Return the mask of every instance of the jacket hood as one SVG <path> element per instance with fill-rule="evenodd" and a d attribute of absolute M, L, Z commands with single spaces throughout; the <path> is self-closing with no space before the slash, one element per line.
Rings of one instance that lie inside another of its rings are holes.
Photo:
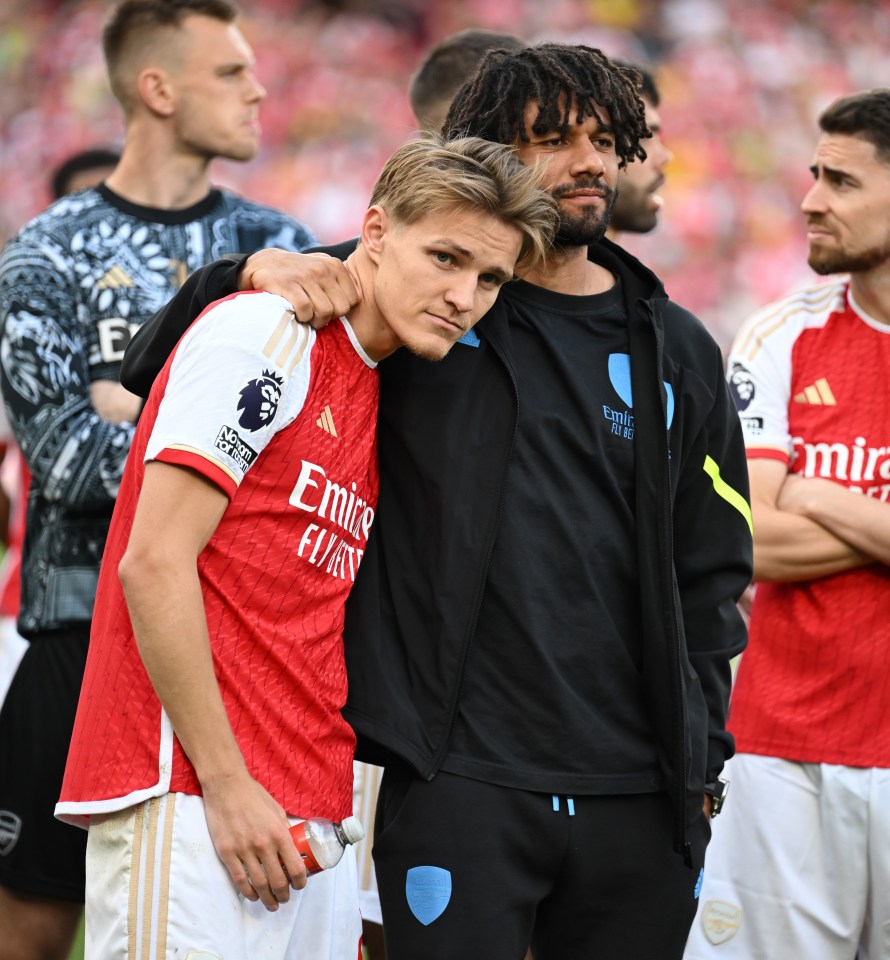
<path fill-rule="evenodd" d="M 588 247 L 588 259 L 620 276 L 629 304 L 639 299 L 652 300 L 667 300 L 667 294 L 662 282 L 657 275 L 636 258 L 619 245 L 605 237 Z"/>

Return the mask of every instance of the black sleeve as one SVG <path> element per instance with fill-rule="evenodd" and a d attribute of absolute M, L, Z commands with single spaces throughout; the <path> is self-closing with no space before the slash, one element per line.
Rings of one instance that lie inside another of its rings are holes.
<path fill-rule="evenodd" d="M 170 301 L 158 311 L 136 332 L 126 349 L 121 368 L 120 381 L 127 389 L 141 397 L 147 398 L 155 379 L 164 366 L 173 349 L 192 323 L 211 302 L 238 292 L 238 274 L 247 258 L 247 254 L 228 257 L 211 263 L 195 271 Z M 307 248 L 303 253 L 323 253 L 344 261 L 356 249 L 358 237 L 332 245 Z"/>
<path fill-rule="evenodd" d="M 247 255 L 218 260 L 194 272 L 169 302 L 152 316 L 135 334 L 126 349 L 121 368 L 121 382 L 127 389 L 143 398 L 147 397 L 156 378 L 179 340 L 193 322 L 210 303 L 238 291 L 238 274 Z"/>

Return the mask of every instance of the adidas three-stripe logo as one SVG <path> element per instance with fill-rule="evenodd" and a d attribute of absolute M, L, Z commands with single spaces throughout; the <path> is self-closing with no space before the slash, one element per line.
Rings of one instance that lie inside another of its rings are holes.
<path fill-rule="evenodd" d="M 316 424 L 327 433 L 334 437 L 338 436 L 334 423 L 330 406 L 325 406 L 319 418 L 317 419 Z"/>
<path fill-rule="evenodd" d="M 826 378 L 821 378 L 813 384 L 807 387 L 800 393 L 796 394 L 793 398 L 795 402 L 807 404 L 832 406 L 837 404 L 837 402 Z"/>

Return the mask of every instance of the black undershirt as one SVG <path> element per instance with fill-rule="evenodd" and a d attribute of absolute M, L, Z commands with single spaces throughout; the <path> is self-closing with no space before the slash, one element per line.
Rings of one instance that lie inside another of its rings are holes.
<path fill-rule="evenodd" d="M 510 313 L 511 351 L 519 397 L 518 427 L 501 509 L 501 519 L 475 634 L 471 644 L 453 739 L 441 769 L 501 785 L 560 793 L 599 794 L 650 792 L 661 788 L 652 729 L 643 694 L 633 486 L 634 460 L 632 404 L 629 400 L 627 322 L 620 286 L 595 296 L 567 296 L 516 281 L 504 291 Z"/>

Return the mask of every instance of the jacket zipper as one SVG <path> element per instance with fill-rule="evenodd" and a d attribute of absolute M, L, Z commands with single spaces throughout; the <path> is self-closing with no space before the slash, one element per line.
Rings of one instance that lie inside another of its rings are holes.
<path fill-rule="evenodd" d="M 655 342 L 656 360 L 656 378 L 655 387 L 666 432 L 666 469 L 665 512 L 661 520 L 663 526 L 662 535 L 670 545 L 662 572 L 669 598 L 671 622 L 666 625 L 671 632 L 670 643 L 673 690 L 677 714 L 680 718 L 675 729 L 675 743 L 677 766 L 680 773 L 674 786 L 674 827 L 675 843 L 682 854 L 687 865 L 691 866 L 691 850 L 686 833 L 686 796 L 688 777 L 686 742 L 686 730 L 688 726 L 687 706 L 684 695 L 681 666 L 682 654 L 680 639 L 681 635 L 674 586 L 674 556 L 672 522 L 672 481 L 669 434 L 667 426 L 667 412 L 664 401 L 661 380 L 663 373 L 663 357 L 653 310 L 648 301 L 646 305 Z"/>
<path fill-rule="evenodd" d="M 456 719 L 456 715 L 471 641 L 476 629 L 492 554 L 503 513 L 503 494 L 506 484 L 507 473 L 518 429 L 518 417 L 519 395 L 515 377 L 509 364 L 499 348 L 494 346 L 496 338 L 488 337 L 488 341 L 496 355 L 502 363 L 509 377 L 513 392 L 514 402 L 514 418 L 513 429 L 503 467 L 498 506 L 475 602 L 473 613 L 465 635 L 458 676 L 449 706 L 448 721 L 441 744 L 434 758 L 432 769 L 425 779 L 431 782 L 447 752 Z"/>

